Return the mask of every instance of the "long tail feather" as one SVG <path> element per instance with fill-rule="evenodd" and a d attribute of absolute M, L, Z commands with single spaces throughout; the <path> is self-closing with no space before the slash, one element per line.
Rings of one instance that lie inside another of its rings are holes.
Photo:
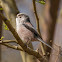
<path fill-rule="evenodd" d="M 47 46 L 52 49 L 55 49 L 52 47 L 41 39 L 37 38 L 37 39 Z"/>

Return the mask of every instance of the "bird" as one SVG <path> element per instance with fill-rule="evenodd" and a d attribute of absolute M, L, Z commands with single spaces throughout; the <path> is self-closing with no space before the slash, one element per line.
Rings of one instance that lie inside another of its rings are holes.
<path fill-rule="evenodd" d="M 23 13 L 18 13 L 16 17 L 16 30 L 18 34 L 21 39 L 25 44 L 29 44 L 31 42 L 36 41 L 40 41 L 47 46 L 52 49 L 53 49 L 52 46 L 51 46 L 44 41 L 43 40 L 41 36 L 39 34 L 34 28 L 30 20 L 29 16 Z"/>

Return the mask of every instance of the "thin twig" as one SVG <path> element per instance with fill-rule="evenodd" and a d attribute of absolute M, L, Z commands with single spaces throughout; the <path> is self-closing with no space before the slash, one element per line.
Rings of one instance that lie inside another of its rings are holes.
<path fill-rule="evenodd" d="M 33 1 L 33 8 L 36 19 L 36 28 L 38 32 L 40 35 L 41 36 L 39 25 L 39 19 L 37 14 L 36 7 L 35 0 L 31 0 Z M 41 44 L 41 49 L 44 56 L 46 54 L 42 43 Z"/>
<path fill-rule="evenodd" d="M 41 55 L 37 52 L 31 49 L 26 47 L 26 46 L 22 41 L 15 30 L 10 23 L 9 19 L 8 21 L 0 12 L 0 17 L 5 23 L 8 27 L 9 29 L 12 33 L 15 38 L 18 42 L 18 44 L 22 47 L 24 51 L 31 55 L 35 56 L 39 61 L 42 61 L 38 58 L 42 58 L 44 61 L 44 59 L 43 55 Z"/>
<path fill-rule="evenodd" d="M 9 44 L 7 43 L 13 43 L 14 42 L 19 43 L 15 40 L 1 40 L 0 43 L 1 44 L 13 49 L 24 51 L 23 50 L 21 47 Z"/>
<path fill-rule="evenodd" d="M 17 50 L 23 51 L 23 49 L 21 47 L 9 44 L 5 43 L 2 43 L 2 45 L 4 45 L 10 48 Z"/>
<path fill-rule="evenodd" d="M 14 43 L 12 42 L 19 43 L 15 40 L 2 40 L 1 39 L 0 44 L 3 43 Z"/>
<path fill-rule="evenodd" d="M 36 26 L 37 24 L 36 28 L 39 34 L 41 35 L 39 25 L 39 19 L 37 14 L 36 7 L 35 0 L 31 0 L 33 1 L 33 8 L 36 19 Z"/>

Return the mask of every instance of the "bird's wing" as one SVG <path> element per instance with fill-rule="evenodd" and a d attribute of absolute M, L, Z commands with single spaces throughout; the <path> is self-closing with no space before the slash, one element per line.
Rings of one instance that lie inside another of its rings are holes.
<path fill-rule="evenodd" d="M 50 45 L 43 41 L 43 39 L 41 37 L 34 28 L 27 25 L 28 24 L 22 24 L 33 33 L 35 34 L 33 35 L 35 35 L 37 39 L 50 48 L 53 49 Z"/>
<path fill-rule="evenodd" d="M 40 37 L 42 39 L 41 37 L 34 28 L 26 24 L 23 24 L 25 27 L 33 33 L 34 33 L 35 38 L 36 37 Z"/>

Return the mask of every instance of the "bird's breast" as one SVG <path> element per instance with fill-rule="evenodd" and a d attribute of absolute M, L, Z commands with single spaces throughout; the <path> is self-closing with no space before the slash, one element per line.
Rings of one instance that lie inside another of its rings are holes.
<path fill-rule="evenodd" d="M 24 26 L 22 25 L 18 27 L 17 32 L 20 37 L 22 40 L 28 42 L 26 41 L 30 41 L 34 39 L 34 34 Z"/>

